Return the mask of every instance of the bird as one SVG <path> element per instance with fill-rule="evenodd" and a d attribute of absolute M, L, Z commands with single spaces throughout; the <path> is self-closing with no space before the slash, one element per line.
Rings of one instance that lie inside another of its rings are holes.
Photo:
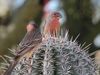
<path fill-rule="evenodd" d="M 61 16 L 62 17 L 60 13 L 58 12 L 51 12 L 53 13 L 49 14 L 48 18 L 45 19 L 44 29 L 43 34 L 46 35 L 57 36 L 57 35 L 60 31 L 61 24 L 60 21 Z"/>
<path fill-rule="evenodd" d="M 34 21 L 30 21 L 28 25 L 26 26 L 27 32 L 26 34 L 22 40 L 19 44 L 17 48 L 16 49 L 15 55 L 16 54 L 14 58 L 14 62 L 13 60 L 10 65 L 6 71 L 5 71 L 4 75 L 11 75 L 11 73 L 21 58 L 26 55 L 29 57 L 35 50 L 35 49 L 42 41 L 42 35 L 40 29 L 36 24 Z"/>

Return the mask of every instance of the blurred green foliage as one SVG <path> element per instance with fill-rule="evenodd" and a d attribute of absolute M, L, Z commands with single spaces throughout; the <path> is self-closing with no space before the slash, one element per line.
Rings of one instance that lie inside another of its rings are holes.
<path fill-rule="evenodd" d="M 99 25 L 100 23 L 99 23 L 95 25 L 93 25 L 92 20 L 92 16 L 94 11 L 91 9 L 93 9 L 91 4 L 91 0 L 63 0 L 64 2 L 63 1 L 64 5 L 64 8 L 67 14 L 67 21 L 66 26 L 68 30 L 69 28 L 69 31 L 70 35 L 76 37 L 79 33 L 80 35 L 78 39 L 79 40 L 78 42 L 82 44 L 82 43 L 86 42 L 87 44 L 92 43 L 93 43 L 93 41 L 96 36 L 96 35 L 100 33 L 100 25 Z M 92 44 L 91 48 L 89 50 L 91 51 L 89 52 L 94 51 L 97 49 L 99 48 L 97 48 Z"/>

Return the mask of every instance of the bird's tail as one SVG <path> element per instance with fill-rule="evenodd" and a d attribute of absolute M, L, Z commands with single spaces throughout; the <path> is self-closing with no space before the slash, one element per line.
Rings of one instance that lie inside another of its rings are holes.
<path fill-rule="evenodd" d="M 18 60 L 15 61 L 15 59 L 10 65 L 4 74 L 5 75 L 11 75 L 11 73 L 18 62 Z"/>

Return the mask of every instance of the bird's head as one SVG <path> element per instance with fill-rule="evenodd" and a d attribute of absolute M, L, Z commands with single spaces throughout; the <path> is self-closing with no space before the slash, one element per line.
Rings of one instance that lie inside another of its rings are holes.
<path fill-rule="evenodd" d="M 59 12 L 55 12 L 51 14 L 52 19 L 53 18 L 57 18 L 58 19 L 62 18 L 62 16 Z"/>
<path fill-rule="evenodd" d="M 29 24 L 35 26 L 33 27 L 38 28 L 38 26 L 34 21 L 30 21 Z"/>
<path fill-rule="evenodd" d="M 38 28 L 37 24 L 33 21 L 30 21 L 26 27 L 27 31 L 28 32 L 34 30 Z"/>

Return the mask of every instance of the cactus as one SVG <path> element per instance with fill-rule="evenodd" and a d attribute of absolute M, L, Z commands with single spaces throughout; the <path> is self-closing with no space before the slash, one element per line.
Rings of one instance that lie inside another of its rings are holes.
<path fill-rule="evenodd" d="M 38 48 L 33 54 L 31 58 L 27 59 L 26 59 L 24 55 L 23 59 L 22 57 L 14 69 L 11 75 L 96 75 L 96 72 L 97 68 L 95 63 L 91 57 L 90 59 L 90 56 L 87 51 L 88 47 L 83 48 L 82 45 L 78 45 L 78 42 L 77 44 L 76 39 L 74 40 L 70 39 L 69 41 L 68 37 L 68 33 L 66 33 L 64 37 L 60 35 L 57 37 L 47 37 L 43 38 L 43 40 L 41 44 L 40 44 Z"/>

